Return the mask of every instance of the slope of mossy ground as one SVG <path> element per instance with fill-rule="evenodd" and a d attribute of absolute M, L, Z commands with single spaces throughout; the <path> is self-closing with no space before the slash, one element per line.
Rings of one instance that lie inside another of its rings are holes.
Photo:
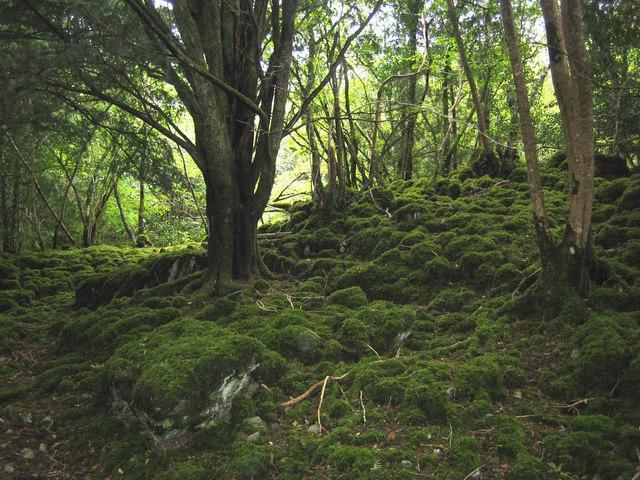
<path fill-rule="evenodd" d="M 214 300 L 197 287 L 204 252 L 197 246 L 172 249 L 119 249 L 106 247 L 0 257 L 0 473 L 10 479 L 33 473 L 47 478 L 214 479 L 418 479 L 637 479 L 640 447 L 640 177 L 597 181 L 594 240 L 597 256 L 589 298 L 565 300 L 555 318 L 542 322 L 532 300 L 539 268 L 524 172 L 516 171 L 510 180 L 480 179 L 400 182 L 354 195 L 347 210 L 331 216 L 313 212 L 309 204 L 293 204 L 287 223 L 265 225 L 262 245 L 265 261 L 277 278 Z M 561 235 L 566 201 L 563 172 L 547 171 L 543 177 L 554 235 Z M 308 397 L 284 405 L 316 384 Z"/>

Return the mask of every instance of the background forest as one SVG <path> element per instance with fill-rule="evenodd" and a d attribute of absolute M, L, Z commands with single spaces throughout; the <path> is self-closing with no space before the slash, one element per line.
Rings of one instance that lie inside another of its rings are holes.
<path fill-rule="evenodd" d="M 351 0 L 344 2 L 305 0 L 6 0 L 0 3 L 0 478 L 211 480 L 306 479 L 639 480 L 640 474 L 640 8 L 636 0 Z"/>
<path fill-rule="evenodd" d="M 200 241 L 206 236 L 201 211 L 205 204 L 205 184 L 190 156 L 155 129 L 107 100 L 127 101 L 142 111 L 158 112 L 172 129 L 193 136 L 193 126 L 172 88 L 157 76 L 163 74 L 150 58 L 138 57 L 142 33 L 134 30 L 107 5 L 97 8 L 40 2 L 37 9 L 18 1 L 3 8 L 2 135 L 2 195 L 3 247 L 5 251 L 103 243 L 128 245 L 140 235 L 155 245 L 179 244 L 187 240 Z M 451 29 L 446 1 L 381 4 L 303 4 L 296 25 L 288 110 L 295 114 L 312 89 L 322 87 L 284 137 L 277 168 L 277 177 L 266 219 L 283 210 L 278 203 L 311 195 L 340 197 L 345 191 L 396 178 L 436 178 L 468 165 L 482 144 L 473 101 Z M 621 168 L 637 168 L 640 154 L 640 118 L 637 7 L 632 1 L 585 2 L 584 17 L 593 74 L 594 116 L 597 153 L 622 158 Z M 506 168 L 522 160 L 513 83 L 496 0 L 482 5 L 464 1 L 454 9 L 475 87 L 484 107 L 487 139 Z M 517 2 L 514 6 L 539 153 L 544 160 L 564 150 L 561 124 L 551 82 L 540 10 L 536 2 Z M 59 37 L 56 24 L 41 23 L 39 15 L 51 16 L 52 22 L 79 21 L 90 11 L 94 22 L 109 20 L 99 40 L 109 52 L 94 50 L 82 25 L 68 25 L 76 39 L 70 46 Z M 366 22 L 363 16 L 373 9 L 380 10 L 354 39 L 350 37 Z M 94 62 L 94 72 L 73 73 Z M 88 89 L 80 82 L 93 81 Z"/>

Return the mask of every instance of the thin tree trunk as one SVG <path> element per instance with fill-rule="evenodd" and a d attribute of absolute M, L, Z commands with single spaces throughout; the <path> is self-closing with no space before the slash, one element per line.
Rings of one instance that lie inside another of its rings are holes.
<path fill-rule="evenodd" d="M 141 174 L 139 182 L 139 204 L 138 211 L 137 230 L 137 234 L 140 235 L 144 234 L 145 228 L 145 222 L 144 218 L 145 208 L 145 180 L 143 174 Z"/>
<path fill-rule="evenodd" d="M 527 174 L 531 199 L 534 224 L 537 234 L 538 245 L 544 266 L 551 257 L 553 249 L 546 207 L 544 202 L 535 135 L 523 66 L 513 19 L 511 0 L 500 0 L 505 37 L 511 65 L 516 94 L 516 102 L 527 168 Z"/>
<path fill-rule="evenodd" d="M 198 199 L 196 195 L 194 187 L 192 182 L 188 174 L 187 168 L 186 159 L 182 150 L 179 146 L 178 151 L 181 157 L 183 165 L 183 169 L 185 177 L 188 187 L 193 199 L 197 209 L 207 236 L 209 236 L 209 224 Z"/>
<path fill-rule="evenodd" d="M 118 188 L 118 183 L 117 180 L 114 184 L 113 189 L 114 198 L 118 207 L 123 226 L 124 227 L 128 237 L 132 242 L 136 242 L 137 237 L 131 228 L 126 218 L 125 212 L 120 198 Z"/>
<path fill-rule="evenodd" d="M 480 97 L 475 79 L 469 63 L 465 47 L 459 27 L 459 18 L 453 0 L 447 0 L 449 18 L 451 23 L 452 32 L 457 45 L 460 60 L 468 82 L 474 105 L 476 111 L 478 132 L 484 155 L 487 159 L 491 157 L 493 153 L 485 116 L 485 109 Z"/>

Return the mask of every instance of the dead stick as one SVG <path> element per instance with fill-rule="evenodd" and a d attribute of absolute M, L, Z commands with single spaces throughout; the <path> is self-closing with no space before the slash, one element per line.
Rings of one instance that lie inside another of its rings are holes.
<path fill-rule="evenodd" d="M 318 388 L 323 385 L 324 381 L 325 380 L 321 380 L 316 383 L 307 389 L 305 392 L 298 396 L 280 404 L 284 407 L 288 407 L 296 405 L 311 395 Z M 349 372 L 348 372 L 343 375 L 338 377 L 334 376 L 329 376 L 329 378 L 336 381 L 341 380 L 347 376 Z"/>
<path fill-rule="evenodd" d="M 321 435 L 323 429 L 321 421 L 321 410 L 324 398 L 325 391 L 328 380 L 331 378 L 328 374 L 324 380 L 321 392 L 320 399 L 317 411 L 317 423 L 319 428 L 318 429 L 318 434 Z"/>

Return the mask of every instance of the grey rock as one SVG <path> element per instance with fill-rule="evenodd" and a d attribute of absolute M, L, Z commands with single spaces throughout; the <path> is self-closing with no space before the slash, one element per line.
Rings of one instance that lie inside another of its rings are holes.
<path fill-rule="evenodd" d="M 438 457 L 444 456 L 443 455 L 443 451 L 439 448 L 437 448 L 433 450 L 433 454 Z"/>
<path fill-rule="evenodd" d="M 29 460 L 31 460 L 35 458 L 35 453 L 33 449 L 27 448 L 23 448 L 21 451 L 21 455 L 24 459 Z"/>
<path fill-rule="evenodd" d="M 253 430 L 261 430 L 266 429 L 266 422 L 258 416 L 256 416 L 248 419 L 247 418 L 247 423 L 250 425 Z"/>
<path fill-rule="evenodd" d="M 310 425 L 307 429 L 308 432 L 313 434 L 318 435 L 321 433 L 321 429 L 319 425 L 314 423 L 315 424 Z"/>
<path fill-rule="evenodd" d="M 261 436 L 260 432 L 258 431 L 256 431 L 248 436 L 246 440 L 248 442 L 256 442 Z"/>
<path fill-rule="evenodd" d="M 413 467 L 413 466 L 412 462 L 408 460 L 402 460 L 401 463 L 401 467 L 409 469 Z"/>
<path fill-rule="evenodd" d="M 11 465 L 6 465 L 3 470 L 6 474 L 13 474 L 15 471 L 14 467 Z"/>

